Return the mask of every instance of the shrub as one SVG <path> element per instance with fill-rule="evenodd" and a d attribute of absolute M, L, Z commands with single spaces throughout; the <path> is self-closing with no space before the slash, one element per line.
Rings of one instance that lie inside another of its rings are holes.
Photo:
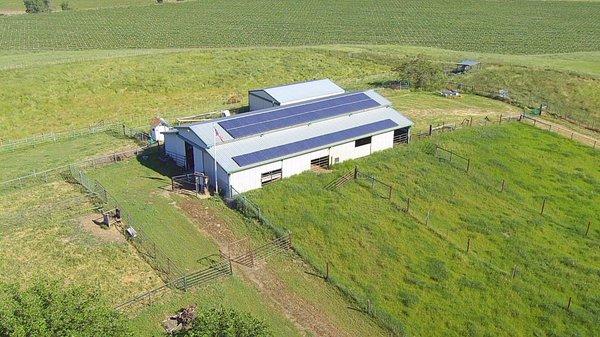
<path fill-rule="evenodd" d="M 272 336 L 265 323 L 248 314 L 239 313 L 232 309 L 214 308 L 202 310 L 193 322 L 191 329 L 178 333 L 177 336 L 193 337 L 200 336 L 240 337 L 255 337 Z"/>
<path fill-rule="evenodd" d="M 50 9 L 51 1 L 49 0 L 24 0 L 24 3 L 26 10 L 27 13 L 36 13 L 49 12 L 52 10 Z"/>
<path fill-rule="evenodd" d="M 0 336 L 127 336 L 131 335 L 126 322 L 123 317 L 112 308 L 108 307 L 97 292 L 89 292 L 81 287 L 65 287 L 61 284 L 36 282 L 33 286 L 23 290 L 16 285 L 0 283 Z"/>
<path fill-rule="evenodd" d="M 427 90 L 436 90 L 445 85 L 447 81 L 447 79 L 442 65 L 435 63 L 421 55 L 419 55 L 412 57 L 406 57 L 397 67 L 393 69 L 398 75 L 401 81 L 408 81 L 411 87 Z"/>
<path fill-rule="evenodd" d="M 63 1 L 60 6 L 61 8 L 61 10 L 65 11 L 73 9 L 69 6 L 71 5 L 66 1 Z"/>

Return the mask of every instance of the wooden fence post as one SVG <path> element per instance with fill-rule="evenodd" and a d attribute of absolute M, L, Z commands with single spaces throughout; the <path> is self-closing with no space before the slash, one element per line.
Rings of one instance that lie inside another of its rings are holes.
<path fill-rule="evenodd" d="M 329 262 L 327 262 L 326 265 L 326 271 L 325 280 L 328 281 L 329 279 Z"/>
<path fill-rule="evenodd" d="M 567 307 L 567 308 L 565 309 L 570 310 L 571 303 L 572 301 L 572 297 L 569 297 Z"/>
<path fill-rule="evenodd" d="M 502 114 L 500 114 L 499 121 L 499 126 L 501 124 L 502 120 Z"/>
<path fill-rule="evenodd" d="M 429 129 L 429 136 L 433 135 L 432 134 L 432 124 L 430 124 Z"/>
<path fill-rule="evenodd" d="M 467 246 L 466 252 L 468 253 L 470 249 L 470 245 L 471 239 L 469 238 L 468 237 Z"/>
<path fill-rule="evenodd" d="M 544 198 L 543 201 L 540 214 L 543 215 L 545 208 L 546 202 L 546 198 Z"/>
<path fill-rule="evenodd" d="M 358 172 L 357 166 L 355 166 L 354 171 L 354 180 L 358 179 L 357 178 Z"/>
<path fill-rule="evenodd" d="M 392 196 L 392 188 L 390 185 L 389 189 L 388 200 L 392 201 L 391 200 Z"/>
<path fill-rule="evenodd" d="M 470 159 L 467 159 L 467 163 L 466 172 L 468 173 L 469 172 L 470 164 Z"/>
<path fill-rule="evenodd" d="M 512 271 L 512 278 L 514 279 L 516 274 L 517 268 L 517 267 L 515 264 Z"/>
<path fill-rule="evenodd" d="M 473 120 L 473 116 L 471 116 L 470 119 L 469 126 L 472 126 Z"/>
<path fill-rule="evenodd" d="M 406 213 L 409 213 L 410 207 L 410 198 L 407 198 L 406 211 Z"/>
<path fill-rule="evenodd" d="M 500 192 L 503 192 L 505 188 L 505 180 L 503 179 L 502 181 L 501 188 Z"/>

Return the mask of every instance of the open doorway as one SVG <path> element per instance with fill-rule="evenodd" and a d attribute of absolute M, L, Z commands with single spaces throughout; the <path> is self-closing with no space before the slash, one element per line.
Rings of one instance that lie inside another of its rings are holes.
<path fill-rule="evenodd" d="M 190 171 L 194 170 L 194 155 L 193 146 L 187 142 L 185 142 L 185 147 L 186 167 L 186 171 Z"/>

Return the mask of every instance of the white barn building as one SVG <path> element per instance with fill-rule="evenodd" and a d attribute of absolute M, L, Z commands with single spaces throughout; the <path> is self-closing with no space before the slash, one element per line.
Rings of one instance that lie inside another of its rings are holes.
<path fill-rule="evenodd" d="M 345 93 L 346 91 L 327 78 L 321 80 L 316 80 L 282 86 L 263 89 L 251 90 L 248 92 L 249 104 L 249 110 L 252 111 L 280 106 L 284 106 L 322 98 L 328 97 Z"/>
<path fill-rule="evenodd" d="M 410 128 L 414 123 L 392 108 L 390 102 L 373 91 L 354 93 L 346 93 L 284 106 L 269 108 L 195 124 L 176 126 L 165 134 L 165 152 L 179 164 L 191 171 L 204 173 L 208 177 L 211 188 L 215 187 L 215 175 L 220 193 L 230 195 L 256 189 L 271 182 L 310 170 L 314 166 L 326 167 L 351 159 L 362 157 L 381 150 L 391 148 L 396 144 L 409 142 Z"/>

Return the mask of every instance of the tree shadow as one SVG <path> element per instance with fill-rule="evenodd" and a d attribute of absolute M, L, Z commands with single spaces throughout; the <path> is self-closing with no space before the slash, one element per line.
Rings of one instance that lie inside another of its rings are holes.
<path fill-rule="evenodd" d="M 407 90 L 405 89 L 410 89 L 410 84 L 408 81 L 398 80 L 388 80 L 386 81 L 378 81 L 370 82 L 369 85 L 377 87 L 381 87 L 389 89 L 401 90 L 402 89 Z"/>

